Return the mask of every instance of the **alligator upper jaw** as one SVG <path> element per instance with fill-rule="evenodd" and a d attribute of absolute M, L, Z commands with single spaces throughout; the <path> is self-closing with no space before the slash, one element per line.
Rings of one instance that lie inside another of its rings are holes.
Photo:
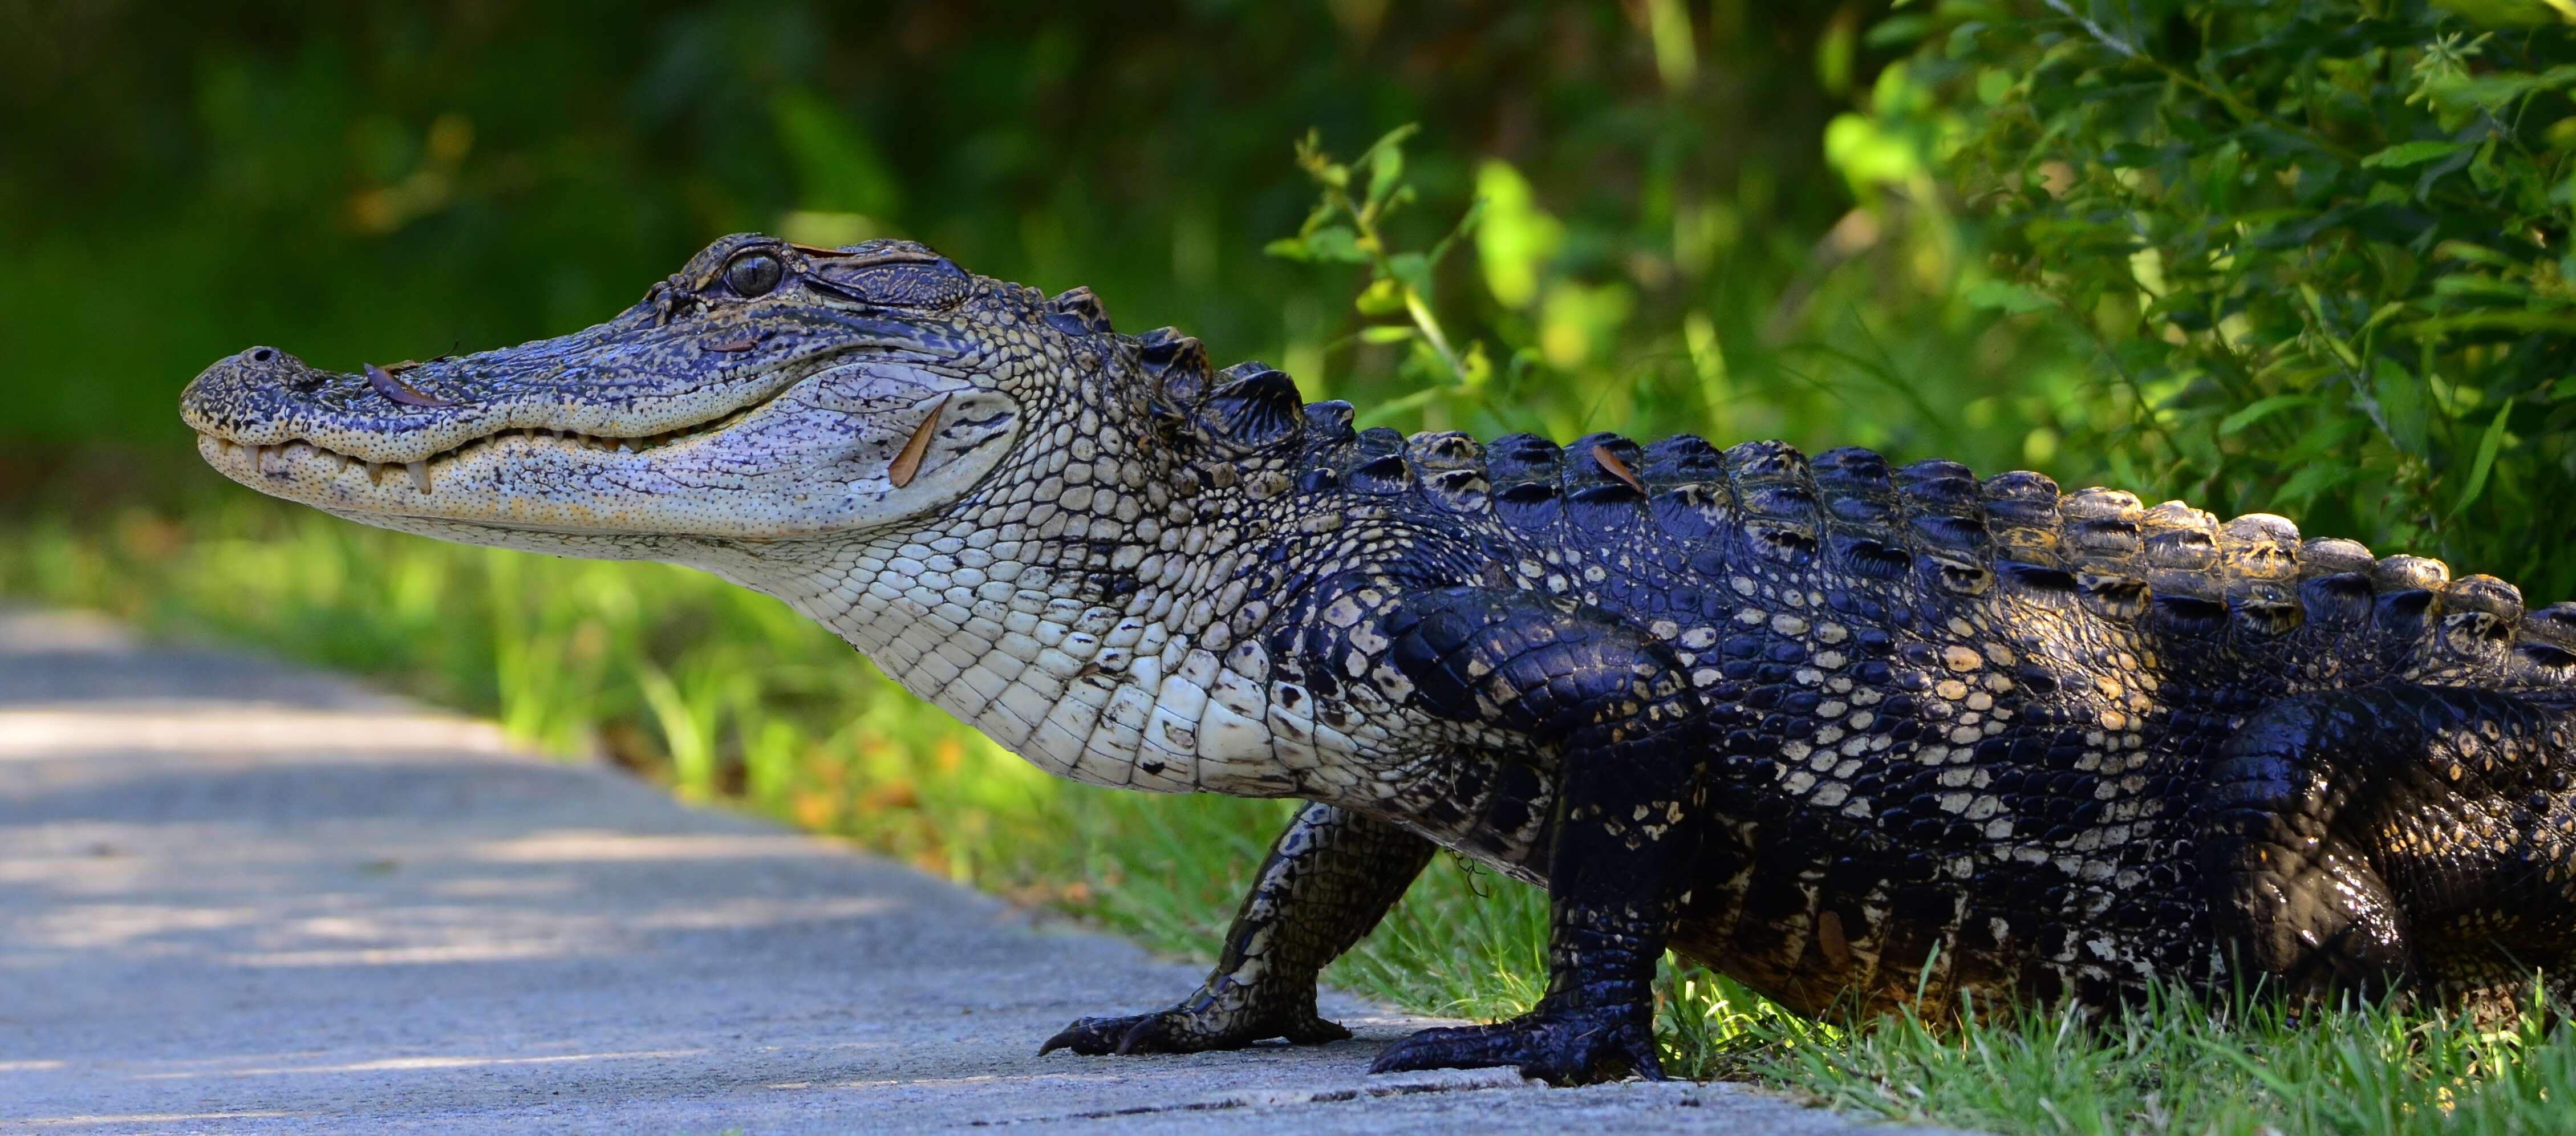
<path fill-rule="evenodd" d="M 213 364 L 188 385 L 181 399 L 182 418 L 199 434 L 198 452 L 217 471 L 263 493 L 353 516 L 438 518 L 471 524 L 571 531 L 656 531 L 676 523 L 671 502 L 654 502 L 655 491 L 674 490 L 673 471 L 701 465 L 730 431 L 811 374 L 834 364 L 850 343 L 824 343 L 786 329 L 742 325 L 700 330 L 661 325 L 632 313 L 571 335 L 462 357 L 345 373 L 318 369 L 273 348 L 253 348 Z"/>
<path fill-rule="evenodd" d="M 754 334 L 676 335 L 623 318 L 572 335 L 464 357 L 345 373 L 320 370 L 273 348 L 256 347 L 215 363 L 193 380 L 181 397 L 182 416 L 200 435 L 256 451 L 299 442 L 355 461 L 386 466 L 431 461 L 477 442 L 518 431 L 545 431 L 636 447 L 675 432 L 699 428 L 775 396 L 812 367 L 798 336 Z"/>
<path fill-rule="evenodd" d="M 753 401 L 709 419 L 680 422 L 671 429 L 632 436 L 590 434 L 549 427 L 517 427 L 471 436 L 461 443 L 413 459 L 377 460 L 299 437 L 278 444 L 244 443 L 219 433 L 199 433 L 198 452 L 210 466 L 244 484 L 271 494 L 318 504 L 346 506 L 354 503 L 347 492 L 361 476 L 371 488 L 408 485 L 417 497 L 395 494 L 382 511 L 409 511 L 443 503 L 431 499 L 443 474 L 453 483 L 459 471 L 496 462 L 601 469 L 639 466 L 656 459 L 644 456 L 697 443 L 723 431 L 766 405 L 776 392 L 770 391 Z"/>
<path fill-rule="evenodd" d="M 541 429 L 512 430 L 480 437 L 422 459 L 399 463 L 369 462 L 302 440 L 275 445 L 240 445 L 217 435 L 200 434 L 198 452 L 218 472 L 262 493 L 354 519 L 417 532 L 421 523 L 445 525 L 437 534 L 463 540 L 469 531 L 771 539 L 800 531 L 795 519 L 758 508 L 749 478 L 726 471 L 731 433 L 776 404 L 768 398 L 692 428 L 642 439 L 609 439 Z M 485 542 L 557 552 L 553 546 L 498 539 Z"/>

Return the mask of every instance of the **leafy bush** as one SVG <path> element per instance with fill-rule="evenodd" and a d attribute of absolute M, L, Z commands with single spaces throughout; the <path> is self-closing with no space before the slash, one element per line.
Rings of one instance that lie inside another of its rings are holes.
<path fill-rule="evenodd" d="M 2279 511 L 2321 533 L 2366 538 L 2381 550 L 2441 554 L 2462 567 L 2517 579 L 2541 601 L 2576 593 L 2575 514 L 2544 511 L 2576 492 L 2576 257 L 2569 253 L 2576 32 L 2539 0 L 2429 6 L 2416 0 L 2140 0 L 2012 5 L 1953 0 L 1927 10 L 1901 7 L 1871 33 L 1878 43 L 1918 42 L 1913 58 L 1882 73 L 1875 114 L 1835 126 L 1844 136 L 1911 137 L 1949 177 L 1995 277 L 1968 287 L 1969 300 L 2066 333 L 2089 346 L 2099 381 L 2060 409 L 2071 452 L 2095 453 L 2115 482 L 2182 495 L 2214 511 Z"/>

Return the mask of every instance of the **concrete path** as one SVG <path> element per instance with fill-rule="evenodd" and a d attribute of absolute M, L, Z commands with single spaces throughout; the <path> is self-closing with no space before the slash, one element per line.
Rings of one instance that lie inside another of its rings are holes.
<path fill-rule="evenodd" d="M 0 1129 L 15 1131 L 791 1132 L 1017 1126 L 1113 1131 L 1614 1131 L 1846 1132 L 1845 1122 L 1739 1086 L 1631 1085 L 1549 1091 L 1501 1070 L 1372 1077 L 1361 1072 L 1377 1047 L 1424 1023 L 1346 998 L 1325 1008 L 1361 1036 L 1329 1047 L 1118 1059 L 1035 1054 L 1036 1043 L 1076 1015 L 1162 1005 L 1194 985 L 1199 972 L 844 848 L 721 811 L 686 807 L 613 770 L 534 759 L 492 729 L 337 681 L 237 656 L 144 649 L 92 618 L 0 612 Z"/>

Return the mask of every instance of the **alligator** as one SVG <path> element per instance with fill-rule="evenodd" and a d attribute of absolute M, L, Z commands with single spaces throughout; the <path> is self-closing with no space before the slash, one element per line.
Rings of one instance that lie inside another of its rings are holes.
<path fill-rule="evenodd" d="M 718 240 L 608 323 L 517 347 L 339 373 L 260 346 L 213 364 L 183 394 L 201 457 L 243 485 L 365 524 L 479 545 L 690 565 L 779 598 L 838 633 L 896 681 L 1050 772 L 1090 784 L 1304 801 L 1259 868 L 1205 984 L 1167 1009 L 1078 1019 L 1043 1045 L 1096 1056 L 1347 1038 L 1316 1009 L 1317 972 L 1372 929 L 1439 848 L 1549 890 L 1548 982 L 1530 1011 L 1497 1023 L 1423 1030 L 1381 1051 L 1375 1070 L 1504 1065 L 1561 1083 L 1660 1073 L 1652 1032 L 1655 967 L 1668 948 L 1804 1015 L 2065 1002 L 2113 1010 L 2159 988 L 2265 990 L 2302 1000 L 2387 995 L 2469 1006 L 2567 987 L 2576 942 L 2576 603 L 2528 610 L 2512 585 L 2251 514 L 2224 521 L 2187 505 L 1931 460 L 1896 466 L 1872 451 L 1593 434 L 1571 442 L 1356 428 L 1349 403 L 1304 402 L 1290 377 L 1259 362 L 1213 370 L 1201 342 L 1170 329 L 1120 335 L 1088 288 L 1056 294 L 969 273 L 920 244 L 882 240 L 826 250 L 747 233 Z"/>

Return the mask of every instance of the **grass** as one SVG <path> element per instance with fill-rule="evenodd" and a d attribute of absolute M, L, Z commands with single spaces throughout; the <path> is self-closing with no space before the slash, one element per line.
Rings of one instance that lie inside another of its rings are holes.
<path fill-rule="evenodd" d="M 20 520 L 0 536 L 0 597 L 104 609 L 163 636 L 243 642 L 380 681 L 433 701 L 498 718 L 516 735 L 565 754 L 597 748 L 689 798 L 732 801 L 1014 899 L 1063 909 L 1177 955 L 1206 956 L 1290 804 L 1103 790 L 1051 779 L 897 689 L 829 634 L 772 601 L 678 568 L 559 560 L 447 545 L 371 530 L 243 494 L 179 518 L 135 509 L 105 517 Z M 2560 1130 L 2576 1115 L 2576 1033 L 2538 1009 L 2499 1028 L 2370 1006 L 2288 1023 L 2276 1007 L 2173 997 L 2096 1025 L 2056 1011 L 1997 1011 L 1964 1028 L 1899 1015 L 1865 1023 L 1817 1024 L 1791 1017 L 1720 977 L 1666 963 L 1659 1030 L 1671 1072 L 1779 1085 L 1851 1113 L 2016 1133 L 2512 1133 Z M 1497 1018 L 1527 1007 L 1543 978 L 1544 895 L 1442 857 L 1375 934 L 1328 972 L 1329 982 L 1418 1010 Z"/>

